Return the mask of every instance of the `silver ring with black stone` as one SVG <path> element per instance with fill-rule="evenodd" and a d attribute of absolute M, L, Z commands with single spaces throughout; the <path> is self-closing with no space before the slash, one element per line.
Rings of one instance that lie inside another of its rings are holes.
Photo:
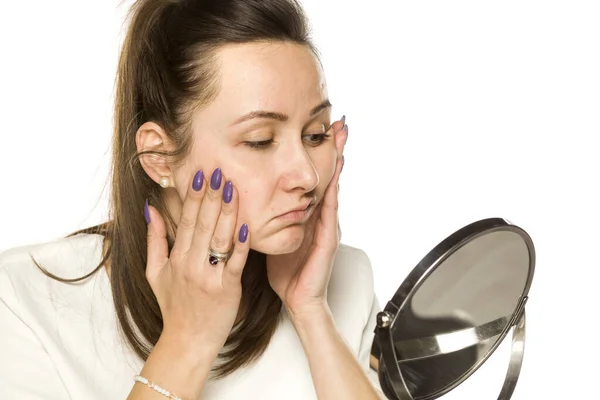
<path fill-rule="evenodd" d="M 214 250 L 210 247 L 209 248 L 209 263 L 214 266 L 218 264 L 218 262 L 221 262 L 226 263 L 228 259 L 229 259 L 233 252 L 233 247 L 226 253 L 221 253 Z"/>

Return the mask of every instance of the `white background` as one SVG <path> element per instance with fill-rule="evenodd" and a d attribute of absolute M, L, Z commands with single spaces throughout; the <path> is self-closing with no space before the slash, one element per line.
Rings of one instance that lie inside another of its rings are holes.
<path fill-rule="evenodd" d="M 368 251 L 375 271 L 376 290 L 383 306 L 416 263 L 439 241 L 462 226 L 484 217 L 501 216 L 526 229 L 535 241 L 537 256 L 536 272 L 527 309 L 528 327 L 524 367 L 513 399 L 592 398 L 600 370 L 597 337 L 599 223 L 600 215 L 598 136 L 600 123 L 600 8 L 595 1 L 432 1 L 428 2 L 309 0 L 303 1 L 313 25 L 314 38 L 323 56 L 335 116 L 346 114 L 350 132 L 342 183 L 340 210 L 344 242 Z M 0 8 L 0 114 L 1 118 L 0 165 L 0 251 L 14 246 L 50 240 L 104 220 L 107 207 L 107 183 L 112 125 L 113 84 L 124 12 L 132 1 L 52 1 L 3 2 Z M 499 354 L 445 399 L 495 399 L 504 377 L 505 352 Z"/>

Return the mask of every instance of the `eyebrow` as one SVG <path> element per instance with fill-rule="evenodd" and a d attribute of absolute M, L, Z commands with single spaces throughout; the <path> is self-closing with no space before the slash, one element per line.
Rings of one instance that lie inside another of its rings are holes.
<path fill-rule="evenodd" d="M 261 110 L 257 110 L 249 113 L 237 119 L 232 125 L 234 125 L 256 118 L 261 118 L 277 120 L 277 121 L 284 122 L 288 120 L 289 116 L 285 114 L 276 112 Z M 311 118 L 313 117 L 329 107 L 333 107 L 328 98 L 321 103 L 312 109 L 309 114 Z"/>

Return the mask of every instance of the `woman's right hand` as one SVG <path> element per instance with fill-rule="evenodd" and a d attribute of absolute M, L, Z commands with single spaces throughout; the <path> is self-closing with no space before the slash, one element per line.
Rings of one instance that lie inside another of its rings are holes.
<path fill-rule="evenodd" d="M 146 204 L 144 212 L 148 226 L 148 254 L 146 277 L 157 299 L 163 317 L 163 331 L 160 339 L 177 342 L 189 348 L 198 346 L 213 353 L 215 357 L 222 348 L 238 315 L 242 290 L 241 278 L 249 250 L 248 226 L 237 222 L 239 196 L 231 182 L 225 180 L 219 167 L 213 173 L 209 182 L 205 180 L 202 171 L 198 171 L 189 186 L 182 208 L 173 248 L 169 255 L 164 220 L 155 208 Z M 227 253 L 233 246 L 234 250 L 229 260 L 212 265 L 209 261 L 209 247 L 220 253 Z"/>

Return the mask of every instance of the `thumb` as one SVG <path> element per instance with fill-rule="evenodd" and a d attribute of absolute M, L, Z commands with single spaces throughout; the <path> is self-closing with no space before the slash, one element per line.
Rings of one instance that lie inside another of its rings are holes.
<path fill-rule="evenodd" d="M 147 257 L 146 276 L 150 284 L 158 274 L 160 270 L 168 261 L 168 245 L 166 237 L 166 227 L 163 219 L 157 209 L 148 205 L 148 200 L 145 201 L 144 208 L 144 216 L 148 225 L 147 236 Z"/>

